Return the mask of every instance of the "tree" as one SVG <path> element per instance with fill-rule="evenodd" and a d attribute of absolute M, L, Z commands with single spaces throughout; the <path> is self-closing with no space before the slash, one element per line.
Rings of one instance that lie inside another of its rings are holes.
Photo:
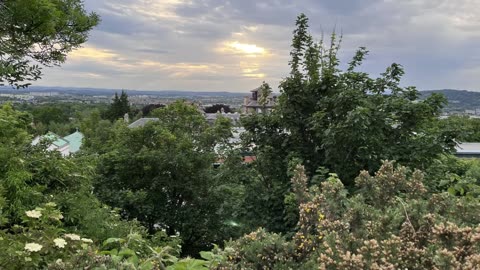
<path fill-rule="evenodd" d="M 152 111 L 156 109 L 165 107 L 165 105 L 163 104 L 149 104 L 145 106 L 141 110 L 143 118 L 144 117 L 148 117 Z"/>
<path fill-rule="evenodd" d="M 286 226 L 285 206 L 284 201 L 290 188 L 288 173 L 288 164 L 293 159 L 299 159 L 305 167 L 307 176 L 314 179 L 316 175 L 322 176 L 325 166 L 329 171 L 337 173 L 348 187 L 352 186 L 355 177 L 361 169 L 373 172 L 377 170 L 383 160 L 397 160 L 400 164 L 425 169 L 441 154 L 453 151 L 455 134 L 438 129 L 436 124 L 445 100 L 442 96 L 433 95 L 422 101 L 419 100 L 419 92 L 413 87 L 400 87 L 400 81 L 404 72 L 400 64 L 392 64 L 379 78 L 373 79 L 363 72 L 355 71 L 369 52 L 364 48 L 359 49 L 345 71 L 340 70 L 337 55 L 340 45 L 339 37 L 333 32 L 328 47 L 321 41 L 317 44 L 308 32 L 308 18 L 303 14 L 298 17 L 293 35 L 289 76 L 280 83 L 280 94 L 277 108 L 270 115 L 252 115 L 242 120 L 247 132 L 244 137 L 246 145 L 252 145 L 257 158 L 256 163 L 263 189 L 258 188 L 258 198 L 269 198 L 267 203 L 250 205 L 252 209 L 264 209 L 264 220 L 273 220 L 266 228 L 282 232 L 291 230 L 293 226 Z M 274 190 L 277 196 L 272 196 L 270 190 Z"/>
<path fill-rule="evenodd" d="M 106 118 L 112 121 L 115 121 L 119 119 L 119 118 L 123 118 L 126 113 L 130 114 L 131 110 L 130 105 L 128 100 L 128 96 L 126 92 L 122 90 L 120 97 L 118 97 L 117 91 L 109 108 L 105 113 Z"/>
<path fill-rule="evenodd" d="M 459 142 L 480 142 L 480 119 L 476 118 L 471 118 L 468 116 L 460 116 L 454 115 L 442 120 L 439 123 L 439 127 L 443 132 L 455 134 Z"/>
<path fill-rule="evenodd" d="M 368 52 L 365 48 L 360 48 L 344 72 L 340 70 L 337 55 L 340 44 L 336 35 L 332 34 L 329 47 L 325 47 L 322 42 L 318 43 L 313 42 L 313 38 L 308 32 L 308 19 L 302 13 L 297 20 L 297 28 L 294 32 L 290 64 L 292 73 L 280 84 L 281 94 L 276 112 L 281 125 L 287 133 L 285 144 L 290 145 L 290 152 L 304 162 L 308 175 L 312 176 L 319 167 L 324 166 L 340 174 L 345 181 L 351 182 L 356 174 L 363 169 L 373 172 L 380 166 L 382 160 L 393 159 L 405 165 L 414 164 L 423 169 L 438 155 L 454 148 L 453 135 L 436 130 L 435 125 L 445 100 L 442 96 L 433 95 L 420 102 L 418 91 L 413 87 L 402 88 L 399 83 L 404 72 L 401 65 L 393 63 L 378 79 L 372 79 L 365 73 L 354 70 L 361 64 Z"/>
<path fill-rule="evenodd" d="M 259 92 L 259 96 L 258 103 L 263 106 L 263 111 L 265 114 L 265 108 L 268 104 L 269 102 L 269 98 L 272 93 L 272 89 L 269 84 L 264 81 L 260 87 Z"/>
<path fill-rule="evenodd" d="M 230 106 L 223 104 L 214 104 L 214 105 L 206 107 L 205 106 L 205 110 L 204 108 L 205 113 L 219 113 L 217 112 L 231 113 L 232 111 L 230 107 Z"/>
<path fill-rule="evenodd" d="M 88 33 L 99 21 L 99 16 L 94 13 L 87 14 L 82 0 L 5 0 L 0 2 L 0 85 L 10 85 L 18 87 L 25 87 L 30 84 L 25 81 L 33 81 L 38 79 L 42 76 L 41 67 L 35 63 L 47 66 L 62 64 L 66 59 L 67 54 L 87 41 Z"/>
<path fill-rule="evenodd" d="M 184 252 L 191 255 L 213 242 L 217 243 L 225 238 L 223 230 L 223 217 L 219 216 L 219 207 L 226 198 L 222 193 L 216 191 L 219 184 L 229 180 L 213 178 L 213 164 L 216 158 L 213 148 L 217 141 L 224 140 L 220 135 L 228 136 L 229 132 L 217 130 L 223 125 L 211 127 L 197 108 L 180 101 L 156 110 L 151 114 L 160 120 L 156 122 L 150 122 L 144 127 L 129 129 L 124 123 L 118 122 L 108 152 L 101 156 L 98 167 L 98 177 L 95 192 L 102 200 L 113 207 L 120 207 L 125 218 L 137 219 L 148 228 L 151 233 L 163 228 L 171 235 L 178 233 L 184 242 Z"/>
<path fill-rule="evenodd" d="M 48 126 L 49 124 L 53 122 L 60 123 L 66 123 L 69 121 L 69 117 L 66 112 L 59 107 L 57 106 L 48 105 L 46 106 L 39 106 L 35 108 L 32 110 L 33 120 L 35 124 L 42 123 Z"/>

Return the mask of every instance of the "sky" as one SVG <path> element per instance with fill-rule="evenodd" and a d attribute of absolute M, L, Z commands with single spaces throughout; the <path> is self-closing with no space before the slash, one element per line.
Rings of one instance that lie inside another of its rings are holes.
<path fill-rule="evenodd" d="M 403 65 L 406 73 L 402 85 L 415 86 L 420 90 L 437 89 L 464 89 L 480 91 L 480 0 L 204 0 L 84 0 L 86 9 L 101 15 L 102 23 L 91 32 L 89 40 L 83 47 L 71 53 L 63 67 L 46 68 L 44 78 L 33 85 L 150 90 L 182 90 L 247 92 L 265 81 L 276 89 L 280 81 L 288 75 L 290 46 L 296 17 L 303 12 L 309 17 L 310 31 L 316 41 L 329 36 L 333 30 L 343 35 L 339 58 L 344 63 L 348 63 L 358 47 L 365 46 L 371 52 L 361 68 L 375 78 L 394 62 Z"/>

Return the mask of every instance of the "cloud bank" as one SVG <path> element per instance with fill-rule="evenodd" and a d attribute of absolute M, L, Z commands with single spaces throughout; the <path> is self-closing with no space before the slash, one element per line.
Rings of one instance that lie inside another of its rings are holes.
<path fill-rule="evenodd" d="M 480 5 L 477 0 L 322 0 L 238 0 L 85 0 L 86 8 L 101 15 L 103 21 L 91 34 L 90 38 L 83 48 L 72 53 L 63 67 L 45 69 L 45 76 L 37 85 L 95 87 L 155 90 L 201 90 L 246 92 L 258 86 L 265 80 L 275 87 L 288 73 L 289 48 L 296 16 L 303 12 L 310 18 L 311 33 L 318 39 L 323 35 L 328 36 L 334 29 L 344 35 L 340 57 L 343 62 L 348 62 L 358 47 L 365 45 L 371 52 L 362 69 L 376 76 L 393 62 L 402 64 L 405 68 L 404 85 L 416 85 L 420 89 L 432 89 L 449 88 L 480 90 L 480 16 L 477 11 Z"/>

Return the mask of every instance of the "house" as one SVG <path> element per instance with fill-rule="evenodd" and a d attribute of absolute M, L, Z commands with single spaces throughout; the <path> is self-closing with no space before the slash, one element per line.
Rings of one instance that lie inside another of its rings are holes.
<path fill-rule="evenodd" d="M 77 131 L 67 136 L 62 137 L 52 132 L 48 132 L 47 134 L 42 136 L 38 136 L 34 138 L 31 144 L 34 146 L 38 144 L 43 141 L 47 141 L 50 143 L 47 148 L 48 151 L 57 151 L 61 153 L 65 157 L 78 152 L 81 148 L 82 142 L 84 136 L 81 132 Z"/>
<path fill-rule="evenodd" d="M 252 96 L 248 96 L 244 98 L 243 112 L 244 114 L 259 113 L 267 113 L 271 111 L 275 105 L 277 101 L 277 97 L 272 94 L 271 94 L 267 97 L 266 104 L 260 104 L 259 101 L 259 92 L 261 88 L 260 87 L 250 91 Z"/>

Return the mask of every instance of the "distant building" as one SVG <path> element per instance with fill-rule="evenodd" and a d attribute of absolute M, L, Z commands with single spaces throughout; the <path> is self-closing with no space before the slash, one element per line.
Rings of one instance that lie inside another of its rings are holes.
<path fill-rule="evenodd" d="M 36 97 L 44 97 L 59 96 L 59 92 L 30 92 L 30 95 Z"/>
<path fill-rule="evenodd" d="M 227 118 L 231 120 L 233 125 L 237 125 L 240 123 L 240 119 L 241 115 L 238 113 L 204 113 L 204 115 L 209 124 L 213 124 L 217 119 L 219 117 L 223 117 Z"/>
<path fill-rule="evenodd" d="M 79 151 L 81 146 L 84 135 L 81 132 L 77 131 L 67 136 L 62 138 L 62 137 L 52 132 L 48 132 L 47 134 L 42 136 L 38 136 L 34 138 L 31 144 L 36 145 L 43 141 L 49 140 L 50 144 L 47 149 L 49 151 L 57 151 L 61 153 L 65 157 L 75 153 Z"/>
<path fill-rule="evenodd" d="M 127 126 L 130 128 L 144 127 L 147 123 L 151 122 L 155 122 L 159 121 L 159 118 L 141 118 L 137 120 L 129 125 Z"/>
<path fill-rule="evenodd" d="M 261 104 L 258 102 L 259 96 L 260 87 L 253 90 L 251 90 L 251 96 L 248 96 L 244 98 L 243 112 L 245 114 L 258 113 L 267 113 L 271 111 L 276 103 L 277 99 L 277 97 L 272 94 L 268 97 L 267 98 L 266 104 Z"/>
<path fill-rule="evenodd" d="M 480 158 L 480 143 L 475 142 L 473 143 L 461 143 L 456 147 L 456 151 L 455 156 L 462 158 Z"/>

